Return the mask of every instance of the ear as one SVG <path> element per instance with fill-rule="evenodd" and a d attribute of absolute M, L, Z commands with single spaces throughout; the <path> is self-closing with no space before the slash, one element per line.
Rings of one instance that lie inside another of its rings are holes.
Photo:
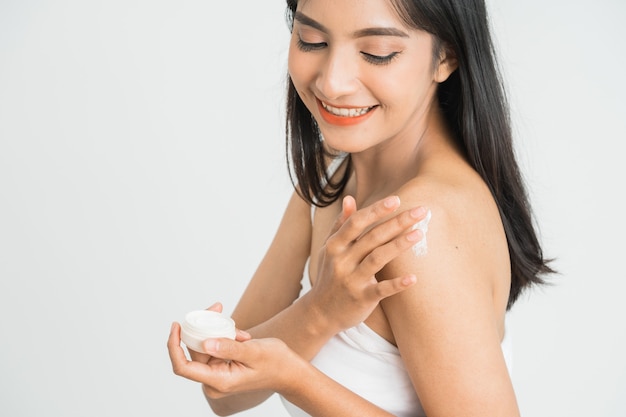
<path fill-rule="evenodd" d="M 435 70 L 434 79 L 437 83 L 441 83 L 447 80 L 447 79 L 458 67 L 458 61 L 454 52 L 448 45 L 444 45 L 441 47 L 441 51 L 439 55 L 439 62 Z"/>

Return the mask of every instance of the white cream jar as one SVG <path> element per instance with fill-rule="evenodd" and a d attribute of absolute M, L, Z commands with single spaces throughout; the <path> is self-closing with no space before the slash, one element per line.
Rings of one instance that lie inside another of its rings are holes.
<path fill-rule="evenodd" d="M 199 352 L 203 352 L 202 342 L 209 338 L 229 338 L 234 340 L 236 337 L 236 330 L 234 321 L 218 312 L 206 310 L 198 310 L 187 313 L 184 321 L 181 325 L 181 339 L 189 349 Z"/>

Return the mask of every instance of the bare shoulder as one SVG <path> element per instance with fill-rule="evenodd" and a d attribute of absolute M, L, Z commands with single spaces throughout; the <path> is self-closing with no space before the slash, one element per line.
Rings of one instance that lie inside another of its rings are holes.
<path fill-rule="evenodd" d="M 473 270 L 480 270 L 482 278 L 487 278 L 488 272 L 507 271 L 509 267 L 506 237 L 497 205 L 488 187 L 476 172 L 467 167 L 449 174 L 421 176 L 404 185 L 398 192 L 404 208 L 422 205 L 429 209 L 431 213 L 425 238 L 428 247 L 421 256 L 408 253 L 405 260 L 411 262 L 414 267 L 427 267 L 434 262 L 459 262 L 467 271 L 469 276 Z"/>

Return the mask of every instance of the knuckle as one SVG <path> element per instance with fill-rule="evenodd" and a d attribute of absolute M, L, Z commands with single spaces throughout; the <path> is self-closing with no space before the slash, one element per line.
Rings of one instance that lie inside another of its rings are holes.
<path fill-rule="evenodd" d="M 411 219 L 403 214 L 401 214 L 390 218 L 381 224 L 380 228 L 385 230 L 389 240 L 395 236 L 411 227 L 412 223 Z"/>
<path fill-rule="evenodd" d="M 390 213 L 390 211 L 394 211 L 398 209 L 400 202 L 397 196 L 395 201 L 389 205 L 390 199 L 386 198 L 373 205 L 373 211 L 376 216 L 382 216 L 386 215 Z"/>
<path fill-rule="evenodd" d="M 375 296 L 379 299 L 385 298 L 387 295 L 386 287 L 387 282 L 383 281 L 375 286 L 374 290 Z"/>
<path fill-rule="evenodd" d="M 386 258 L 383 253 L 382 248 L 378 248 L 373 251 L 364 259 L 364 263 L 366 267 L 372 268 L 377 270 L 383 267 L 386 262 Z"/>
<path fill-rule="evenodd" d="M 416 221 L 411 215 L 411 210 L 405 210 L 400 216 L 396 216 L 396 221 L 400 227 L 407 227 L 415 223 Z"/>
<path fill-rule="evenodd" d="M 396 252 L 400 252 L 406 249 L 411 246 L 418 242 L 412 242 L 409 240 L 403 235 L 394 240 L 393 245 L 396 250 Z"/>
<path fill-rule="evenodd" d="M 366 212 L 366 216 L 364 218 L 365 225 L 363 226 L 368 226 L 380 220 L 387 214 L 384 210 L 381 205 L 375 205 L 373 210 L 370 210 Z"/>
<path fill-rule="evenodd" d="M 382 243 L 387 241 L 388 239 L 388 234 L 386 228 L 382 227 L 377 227 L 373 229 L 369 232 L 369 233 L 374 242 L 378 243 Z"/>
<path fill-rule="evenodd" d="M 349 230 L 353 233 L 356 231 L 362 231 L 367 225 L 371 223 L 372 212 L 369 209 L 364 211 L 359 211 L 355 214 L 346 222 L 346 226 L 348 230 Z"/>
<path fill-rule="evenodd" d="M 339 277 L 347 275 L 349 271 L 346 262 L 338 259 L 334 259 L 331 263 L 331 270 L 333 271 L 333 275 L 337 277 Z"/>
<path fill-rule="evenodd" d="M 372 206 L 371 214 L 375 216 L 380 216 L 386 213 L 387 211 L 384 202 L 380 201 Z"/>
<path fill-rule="evenodd" d="M 322 248 L 326 253 L 331 254 L 337 253 L 339 250 L 340 242 L 339 244 L 339 239 L 336 235 L 332 235 L 332 236 L 328 238 L 323 248 Z"/>

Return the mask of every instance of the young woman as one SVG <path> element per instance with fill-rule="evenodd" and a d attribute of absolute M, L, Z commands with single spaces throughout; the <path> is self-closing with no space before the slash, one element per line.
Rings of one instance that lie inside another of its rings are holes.
<path fill-rule="evenodd" d="M 506 313 L 526 286 L 542 282 L 541 275 L 550 272 L 533 229 L 530 209 L 514 155 L 506 105 L 495 62 L 484 2 L 479 0 L 287 0 L 291 26 L 287 127 L 290 161 L 297 185 L 275 238 L 233 314 L 240 331 L 236 342 L 226 339 L 206 340 L 203 353 L 190 351 L 190 362 L 180 346 L 179 324 L 173 323 L 168 346 L 175 374 L 201 382 L 205 394 L 216 414 L 227 415 L 255 406 L 274 392 L 280 393 L 293 416 L 519 416 L 507 365 Z M 300 283 L 307 261 L 311 290 L 300 296 Z"/>

